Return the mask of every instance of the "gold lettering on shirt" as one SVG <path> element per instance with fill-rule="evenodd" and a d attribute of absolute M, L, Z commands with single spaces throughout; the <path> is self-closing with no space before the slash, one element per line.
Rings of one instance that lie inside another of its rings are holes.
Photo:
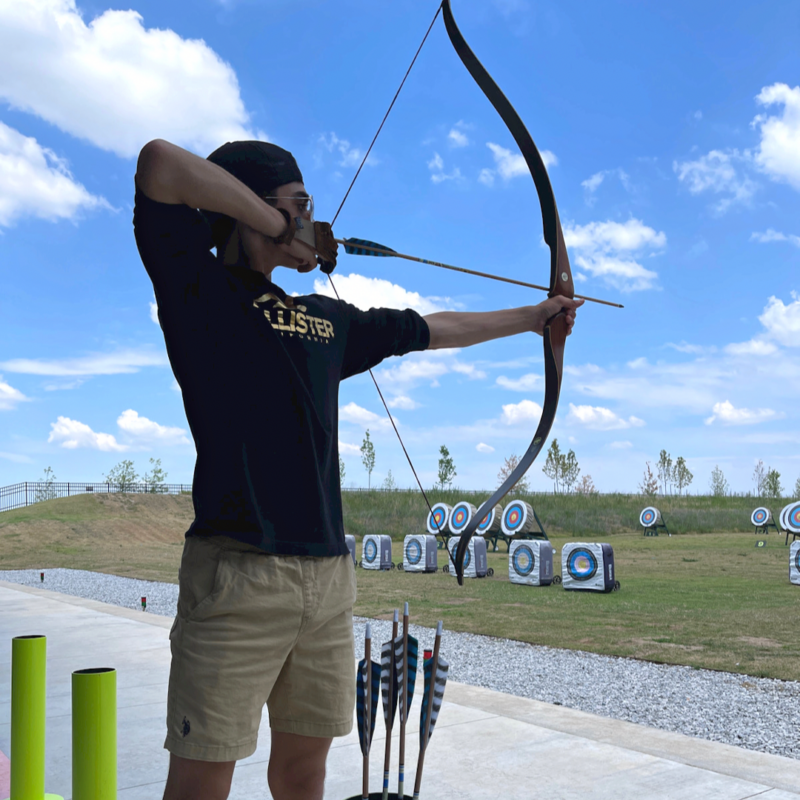
<path fill-rule="evenodd" d="M 300 338 L 327 344 L 334 336 L 334 326 L 329 320 L 307 314 L 307 307 L 300 304 L 290 307 L 276 295 L 271 293 L 266 293 L 253 300 L 253 306 L 261 311 L 272 327 L 282 335 L 288 334 L 290 337 L 296 334 Z"/>

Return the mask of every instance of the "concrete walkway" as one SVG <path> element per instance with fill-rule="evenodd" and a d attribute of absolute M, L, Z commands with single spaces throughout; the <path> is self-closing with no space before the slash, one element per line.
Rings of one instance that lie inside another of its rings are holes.
<path fill-rule="evenodd" d="M 451 682 L 447 685 L 444 704 L 426 758 L 421 797 L 441 800 L 499 798 L 562 800 L 746 800 L 800 800 L 800 761 L 736 748 Z M 74 669 L 111 666 L 118 671 L 119 800 L 161 800 L 169 755 L 162 749 L 169 663 L 169 618 L 0 581 L 0 765 L 10 749 L 10 640 L 16 635 L 45 634 L 48 638 L 46 791 L 71 797 L 71 756 L 70 675 Z M 360 794 L 361 758 L 356 733 L 334 741 L 328 764 L 325 800 L 342 800 Z M 234 800 L 269 798 L 265 771 L 269 755 L 269 727 L 263 722 L 257 753 L 237 765 L 230 797 Z M 379 719 L 373 745 L 371 790 L 380 789 L 383 751 L 382 723 Z M 419 735 L 409 727 L 407 754 L 407 793 L 410 797 Z M 8 795 L 7 786 L 0 785 L 0 800 Z M 398 764 L 395 744 L 392 766 Z"/>

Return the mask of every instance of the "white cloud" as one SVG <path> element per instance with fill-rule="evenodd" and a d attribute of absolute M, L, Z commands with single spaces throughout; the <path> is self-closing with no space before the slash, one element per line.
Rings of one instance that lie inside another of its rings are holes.
<path fill-rule="evenodd" d="M 398 408 L 402 410 L 414 410 L 420 405 L 413 400 L 413 399 L 405 395 L 398 395 L 386 401 L 390 409 Z"/>
<path fill-rule="evenodd" d="M 145 29 L 142 16 L 133 10 L 107 10 L 86 24 L 74 0 L 26 0 L 0 3 L 0 96 L 11 106 L 36 115 L 64 131 L 123 157 L 133 157 L 148 140 L 159 137 L 204 154 L 226 141 L 267 137 L 251 130 L 234 70 L 203 41 L 183 39 L 172 30 Z"/>
<path fill-rule="evenodd" d="M 522 154 L 514 152 L 495 143 L 487 142 L 487 146 L 492 152 L 495 164 L 494 169 L 485 168 L 481 170 L 478 181 L 488 186 L 492 186 L 497 175 L 506 183 L 513 178 L 530 174 L 527 164 Z M 540 152 L 546 168 L 558 165 L 558 158 L 550 151 L 545 150 Z"/>
<path fill-rule="evenodd" d="M 65 162 L 51 150 L 44 148 L 33 138 L 24 135 L 0 122 L 0 226 L 9 226 L 22 217 L 33 216 L 46 220 L 75 219 L 81 211 L 99 208 L 112 208 L 104 198 L 93 195 L 74 179 Z"/>
<path fill-rule="evenodd" d="M 448 139 L 452 147 L 466 147 L 469 143 L 469 139 L 462 131 L 454 127 L 448 132 Z"/>
<path fill-rule="evenodd" d="M 783 415 L 778 415 L 773 409 L 756 409 L 736 408 L 727 400 L 723 402 L 714 403 L 712 416 L 705 419 L 705 424 L 710 425 L 717 420 L 726 425 L 740 425 L 755 424 L 777 418 Z"/>
<path fill-rule="evenodd" d="M 444 162 L 440 155 L 435 152 L 433 157 L 427 163 L 428 168 L 432 172 L 431 177 L 431 181 L 436 184 L 449 180 L 460 180 L 462 177 L 459 167 L 455 167 L 450 174 L 444 173 Z"/>
<path fill-rule="evenodd" d="M 14 453 L 4 452 L 0 452 L 0 458 L 16 463 L 25 464 L 34 464 L 34 459 L 24 455 Z"/>
<path fill-rule="evenodd" d="M 735 204 L 747 204 L 756 190 L 756 184 L 748 177 L 739 173 L 736 165 L 750 162 L 750 155 L 746 152 L 741 154 L 736 148 L 728 151 L 712 150 L 708 154 L 693 161 L 673 162 L 673 169 L 677 174 L 680 181 L 688 186 L 690 193 L 695 195 L 710 191 L 715 194 L 724 195 L 713 207 L 716 212 L 722 214 Z"/>
<path fill-rule="evenodd" d="M 349 141 L 345 139 L 340 139 L 333 131 L 328 134 L 323 134 L 318 138 L 318 142 L 323 148 L 329 152 L 336 152 L 339 157 L 338 165 L 344 167 L 357 167 L 362 161 L 364 154 L 362 150 L 356 147 L 352 147 Z M 379 162 L 371 153 L 366 162 L 366 166 L 376 166 Z"/>
<path fill-rule="evenodd" d="M 113 435 L 105 433 L 96 433 L 86 424 L 63 416 L 59 416 L 56 423 L 51 423 L 51 431 L 48 438 L 48 443 L 56 443 L 67 449 L 75 449 L 82 448 L 95 449 L 106 452 L 123 452 L 129 448 L 125 445 L 120 444 Z"/>
<path fill-rule="evenodd" d="M 13 410 L 16 405 L 29 399 L 21 392 L 2 380 L 2 375 L 0 375 L 0 411 Z"/>
<path fill-rule="evenodd" d="M 793 301 L 787 305 L 781 300 L 773 296 L 769 298 L 767 306 L 759 319 L 766 329 L 766 334 L 783 345 L 789 347 L 800 347 L 800 296 L 793 291 L 792 295 Z"/>
<path fill-rule="evenodd" d="M 565 244 L 576 253 L 575 263 L 596 277 L 601 277 L 608 284 L 625 291 L 636 291 L 652 288 L 658 276 L 656 272 L 647 269 L 630 257 L 638 251 L 662 249 L 666 243 L 665 232 L 657 232 L 639 220 L 631 219 L 624 223 L 610 221 L 590 223 L 586 225 L 567 225 L 564 229 Z"/>
<path fill-rule="evenodd" d="M 165 354 L 154 353 L 149 351 L 124 350 L 111 353 L 98 353 L 83 357 L 59 360 L 29 359 L 13 359 L 0 363 L 0 368 L 16 373 L 55 376 L 72 376 L 95 375 L 128 374 L 138 372 L 141 367 L 154 366 L 165 366 L 169 363 Z"/>
<path fill-rule="evenodd" d="M 164 426 L 138 414 L 135 410 L 129 409 L 123 412 L 117 420 L 118 427 L 131 437 L 142 442 L 155 442 L 166 445 L 185 444 L 191 444 L 191 441 L 187 438 L 185 430 L 179 427 Z"/>
<path fill-rule="evenodd" d="M 746 342 L 729 344 L 724 348 L 726 353 L 735 356 L 752 356 L 761 357 L 774 354 L 778 349 L 776 345 L 761 338 L 755 338 Z"/>
<path fill-rule="evenodd" d="M 160 327 L 160 323 L 158 317 L 158 307 L 157 302 L 153 301 L 149 303 L 149 310 L 150 318 L 152 322 Z"/>
<path fill-rule="evenodd" d="M 542 376 L 532 373 L 528 373 L 516 379 L 512 379 L 505 376 L 499 376 L 496 380 L 496 384 L 512 391 L 529 391 L 538 387 L 542 380 Z"/>
<path fill-rule="evenodd" d="M 608 408 L 598 406 L 584 405 L 576 406 L 570 402 L 569 407 L 568 421 L 580 424 L 590 429 L 601 430 L 608 430 L 625 429 L 633 427 L 640 427 L 645 425 L 644 421 L 634 416 L 630 416 L 627 420 L 618 416 Z"/>
<path fill-rule="evenodd" d="M 522 400 L 520 403 L 503 405 L 501 419 L 503 423 L 510 426 L 523 425 L 538 421 L 542 413 L 542 408 L 538 403 L 528 400 Z"/>
<path fill-rule="evenodd" d="M 373 427 L 384 426 L 390 424 L 388 419 L 384 416 L 379 415 L 360 406 L 353 402 L 351 402 L 339 409 L 339 417 L 340 421 L 350 422 L 367 427 L 371 426 Z"/>
<path fill-rule="evenodd" d="M 712 347 L 692 344 L 683 341 L 679 343 L 675 343 L 669 342 L 664 346 L 670 348 L 682 353 L 693 354 L 698 355 L 715 352 L 716 348 Z"/>
<path fill-rule="evenodd" d="M 358 456 L 361 454 L 360 447 L 356 445 L 342 441 L 343 440 L 339 439 L 338 444 L 339 453 L 342 455 L 354 456 Z"/>
<path fill-rule="evenodd" d="M 476 446 L 476 450 L 481 453 L 491 453 L 495 451 L 495 448 L 485 443 L 481 442 Z"/>
<path fill-rule="evenodd" d="M 615 441 L 610 443 L 609 447 L 612 449 L 618 449 L 620 450 L 633 448 L 632 442 L 625 440 L 620 441 Z"/>
<path fill-rule="evenodd" d="M 792 234 L 784 234 L 771 228 L 762 233 L 755 232 L 751 234 L 750 240 L 761 243 L 782 242 L 788 242 L 800 248 L 800 236 Z"/>
<path fill-rule="evenodd" d="M 630 184 L 628 174 L 620 168 L 617 169 L 599 171 L 581 183 L 587 194 L 586 201 L 589 206 L 594 205 L 596 200 L 595 193 L 607 176 L 618 176 L 625 190 L 629 189 Z"/>
<path fill-rule="evenodd" d="M 484 379 L 488 376 L 486 372 L 478 368 L 473 364 L 456 361 L 451 366 L 451 371 L 467 376 L 470 380 Z"/>
<path fill-rule="evenodd" d="M 759 149 L 755 156 L 755 163 L 772 179 L 788 183 L 796 189 L 800 190 L 800 85 L 792 88 L 783 83 L 776 83 L 761 90 L 755 99 L 759 104 L 765 106 L 783 105 L 781 116 L 758 115 L 753 121 L 753 126 L 760 128 L 761 138 Z"/>
<path fill-rule="evenodd" d="M 424 316 L 433 313 L 458 307 L 450 298 L 434 297 L 436 296 L 425 297 L 384 279 L 367 277 L 354 273 L 347 275 L 339 275 L 335 281 L 341 298 L 363 310 L 375 307 L 402 309 L 411 308 Z M 314 291 L 325 296 L 335 297 L 329 281 L 317 278 L 314 283 Z"/>
<path fill-rule="evenodd" d="M 420 382 L 426 382 L 433 386 L 439 386 L 438 379 L 451 370 L 444 360 L 419 357 L 407 356 L 395 366 L 380 369 L 380 382 L 397 387 L 409 388 Z"/>

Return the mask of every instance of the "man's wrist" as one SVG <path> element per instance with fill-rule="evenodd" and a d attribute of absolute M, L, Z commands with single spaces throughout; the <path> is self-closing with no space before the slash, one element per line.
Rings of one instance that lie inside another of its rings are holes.
<path fill-rule="evenodd" d="M 284 218 L 287 224 L 286 230 L 278 236 L 273 238 L 277 244 L 290 244 L 294 238 L 297 229 L 296 224 L 290 213 L 286 209 L 280 208 L 275 208 Z"/>

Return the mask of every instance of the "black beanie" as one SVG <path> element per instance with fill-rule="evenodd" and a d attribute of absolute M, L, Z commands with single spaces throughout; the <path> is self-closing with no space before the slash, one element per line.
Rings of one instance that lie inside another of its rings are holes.
<path fill-rule="evenodd" d="M 225 169 L 259 196 L 267 196 L 277 187 L 293 182 L 303 182 L 303 177 L 292 154 L 274 144 L 261 141 L 237 141 L 224 144 L 208 156 L 207 160 Z M 220 247 L 227 241 L 235 225 L 235 220 L 225 215 L 216 212 L 202 211 L 211 226 L 215 246 Z"/>

